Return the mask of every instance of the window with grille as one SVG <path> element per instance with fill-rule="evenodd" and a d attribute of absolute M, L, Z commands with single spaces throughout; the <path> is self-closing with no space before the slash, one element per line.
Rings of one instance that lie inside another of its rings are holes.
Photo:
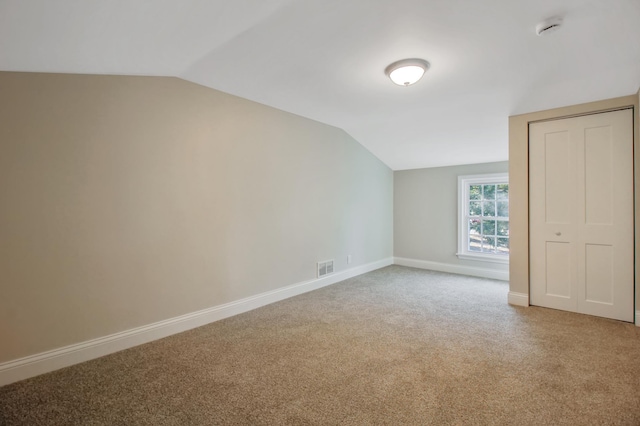
<path fill-rule="evenodd" d="M 458 257 L 463 259 L 480 260 L 503 263 L 508 263 L 509 255 L 509 192 L 508 173 L 483 175 L 459 176 L 458 181 L 459 216 Z"/>

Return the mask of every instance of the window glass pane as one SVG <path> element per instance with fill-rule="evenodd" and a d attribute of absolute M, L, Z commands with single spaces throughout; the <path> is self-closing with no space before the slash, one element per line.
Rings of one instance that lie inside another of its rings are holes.
<path fill-rule="evenodd" d="M 488 200 L 492 200 L 496 198 L 496 193 L 495 195 L 496 190 L 496 186 L 494 185 L 483 185 L 483 193 L 484 199 Z"/>
<path fill-rule="evenodd" d="M 481 252 L 482 247 L 481 246 L 481 241 L 479 236 L 477 237 L 470 237 L 469 242 L 469 246 L 468 250 L 471 252 Z"/>
<path fill-rule="evenodd" d="M 468 246 L 468 250 L 471 251 L 480 252 L 482 248 L 482 239 L 480 234 L 481 230 L 481 219 L 470 219 L 469 224 Z"/>
<path fill-rule="evenodd" d="M 481 202 L 479 201 L 470 201 L 469 204 L 469 216 L 480 216 L 481 214 Z"/>
<path fill-rule="evenodd" d="M 497 221 L 497 235 L 500 236 L 508 236 L 509 234 L 509 222 L 507 221 Z"/>
<path fill-rule="evenodd" d="M 496 225 L 496 221 L 494 220 L 483 220 L 482 223 L 482 233 L 484 236 L 488 236 L 495 235 Z"/>
<path fill-rule="evenodd" d="M 495 206 L 495 201 L 483 201 L 483 216 L 495 216 L 496 211 Z"/>
<path fill-rule="evenodd" d="M 497 252 L 500 254 L 508 254 L 509 252 L 509 240 L 508 238 L 504 238 L 498 237 L 497 240 Z"/>
<path fill-rule="evenodd" d="M 503 199 L 508 199 L 508 184 L 499 184 L 498 186 L 497 184 L 496 198 L 500 200 Z"/>
<path fill-rule="evenodd" d="M 485 252 L 495 252 L 495 237 L 483 237 L 483 244 L 482 251 Z"/>
<path fill-rule="evenodd" d="M 472 200 L 480 200 L 482 195 L 482 189 L 481 185 L 470 185 L 469 188 L 469 199 Z"/>
<path fill-rule="evenodd" d="M 497 216 L 502 217 L 508 217 L 509 215 L 509 205 L 508 201 L 498 201 L 497 204 Z"/>
<path fill-rule="evenodd" d="M 469 233 L 473 235 L 479 235 L 481 232 L 481 220 L 479 219 L 470 219 L 469 222 Z"/>

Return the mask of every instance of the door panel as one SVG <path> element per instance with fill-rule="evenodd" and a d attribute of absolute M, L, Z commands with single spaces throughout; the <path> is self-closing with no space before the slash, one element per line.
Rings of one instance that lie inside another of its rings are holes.
<path fill-rule="evenodd" d="M 572 272 L 571 248 L 569 243 L 563 242 L 552 242 L 548 241 L 546 244 L 546 282 L 545 295 L 569 299 L 571 298 L 571 289 L 570 285 Z"/>
<path fill-rule="evenodd" d="M 613 275 L 613 247 L 604 245 L 586 244 L 586 250 L 585 268 L 586 266 L 585 277 L 586 281 L 585 296 L 586 301 L 613 305 L 613 286 L 614 282 Z"/>
<path fill-rule="evenodd" d="M 612 151 L 613 153 L 611 127 L 600 127 L 585 130 L 585 210 L 586 224 L 599 224 L 612 225 L 613 187 L 613 174 Z"/>
<path fill-rule="evenodd" d="M 570 206 L 575 204 L 576 194 L 574 190 L 576 177 L 575 168 L 575 148 L 571 142 L 572 135 L 566 128 L 555 122 L 548 122 L 549 128 L 531 125 L 530 132 L 536 143 L 530 143 L 530 281 L 538 284 L 530 289 L 531 304 L 572 311 L 577 311 L 577 271 L 575 267 L 574 228 Z"/>
<path fill-rule="evenodd" d="M 634 235 L 633 212 L 633 122 L 632 109 L 531 124 L 529 145 L 530 177 L 530 296 L 532 304 L 628 321 L 633 321 L 634 268 L 633 253 Z"/>
<path fill-rule="evenodd" d="M 570 186 L 571 182 L 569 177 L 570 169 L 570 159 L 569 132 L 554 132 L 545 135 L 544 148 L 545 211 L 547 223 L 570 223 L 569 212 L 569 200 L 568 196 L 571 190 Z"/>

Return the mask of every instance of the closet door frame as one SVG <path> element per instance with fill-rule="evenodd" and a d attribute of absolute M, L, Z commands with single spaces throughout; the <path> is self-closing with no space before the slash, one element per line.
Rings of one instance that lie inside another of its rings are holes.
<path fill-rule="evenodd" d="M 513 305 L 529 306 L 529 188 L 529 123 L 540 121 L 573 117 L 628 108 L 633 108 L 634 133 L 634 221 L 636 225 L 634 231 L 635 264 L 640 266 L 640 256 L 638 244 L 640 240 L 640 221 L 638 205 L 640 198 L 639 160 L 640 154 L 639 118 L 640 91 L 638 94 L 583 104 L 524 114 L 509 117 L 509 167 L 510 189 L 510 271 L 508 302 Z M 640 267 L 636 267 L 634 272 L 635 306 L 635 323 L 640 327 L 640 293 L 639 289 L 640 275 Z"/>
<path fill-rule="evenodd" d="M 563 119 L 530 123 L 529 156 L 530 304 L 632 322 L 634 318 L 633 159 L 633 109 L 624 109 Z"/>

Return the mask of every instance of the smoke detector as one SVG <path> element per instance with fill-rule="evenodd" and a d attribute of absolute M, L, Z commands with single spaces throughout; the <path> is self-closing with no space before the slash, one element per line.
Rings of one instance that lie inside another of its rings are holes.
<path fill-rule="evenodd" d="M 554 17 L 541 22 L 536 26 L 536 34 L 539 36 L 545 36 L 551 33 L 557 31 L 561 27 L 562 23 L 562 18 Z"/>

